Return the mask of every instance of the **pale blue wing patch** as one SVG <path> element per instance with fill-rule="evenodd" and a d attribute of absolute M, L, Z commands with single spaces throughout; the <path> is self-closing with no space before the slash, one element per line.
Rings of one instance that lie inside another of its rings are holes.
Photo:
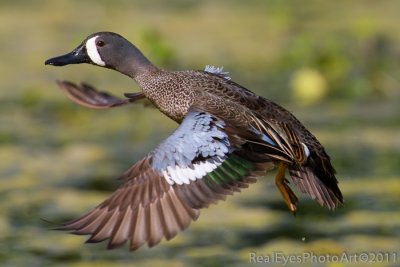
<path fill-rule="evenodd" d="M 229 72 L 223 71 L 224 66 L 218 67 L 217 67 L 210 65 L 206 65 L 204 71 L 215 74 L 219 75 L 228 80 L 231 80 L 231 78 L 229 74 Z"/>
<path fill-rule="evenodd" d="M 230 145 L 227 134 L 224 131 L 224 122 L 207 113 L 202 112 L 191 111 L 187 115 L 177 130 L 156 148 L 152 155 L 153 160 L 152 162 L 153 168 L 163 175 L 169 184 L 188 184 L 196 179 L 200 179 L 220 166 L 230 152 Z"/>

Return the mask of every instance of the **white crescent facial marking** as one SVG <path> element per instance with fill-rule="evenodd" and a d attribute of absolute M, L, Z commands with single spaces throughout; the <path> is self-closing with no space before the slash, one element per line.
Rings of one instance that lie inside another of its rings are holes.
<path fill-rule="evenodd" d="M 98 36 L 96 36 L 91 38 L 86 41 L 86 47 L 87 53 L 90 58 L 92 62 L 100 66 L 104 66 L 106 65 L 104 61 L 101 58 L 96 45 L 96 40 Z"/>

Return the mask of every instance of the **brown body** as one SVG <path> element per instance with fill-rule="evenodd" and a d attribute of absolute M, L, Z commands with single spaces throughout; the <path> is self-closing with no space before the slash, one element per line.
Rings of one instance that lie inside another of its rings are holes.
<path fill-rule="evenodd" d="M 163 113 L 175 121 L 180 123 L 186 115 L 189 109 L 194 106 L 211 113 L 215 114 L 223 120 L 228 122 L 237 128 L 246 127 L 253 124 L 256 118 L 262 118 L 278 126 L 282 123 L 291 129 L 298 139 L 317 152 L 323 152 L 323 148 L 314 135 L 309 132 L 298 119 L 297 119 L 288 111 L 275 103 L 256 94 L 234 82 L 226 79 L 218 75 L 201 71 L 181 71 L 173 72 L 159 70 L 141 74 L 135 78 L 147 98 Z"/>
<path fill-rule="evenodd" d="M 246 128 L 255 127 L 261 132 L 265 132 L 270 126 L 280 134 L 286 137 L 289 141 L 286 160 L 293 179 L 303 192 L 308 193 L 321 204 L 333 209 L 342 201 L 342 196 L 338 187 L 334 169 L 330 163 L 330 159 L 323 147 L 313 134 L 304 127 L 302 123 L 284 108 L 269 100 L 257 95 L 244 87 L 219 75 L 201 71 L 183 71 L 171 72 L 153 68 L 146 72 L 143 72 L 134 77 L 142 89 L 144 94 L 159 110 L 172 119 L 179 123 L 183 120 L 189 110 L 194 107 L 217 116 L 233 128 L 233 135 L 243 136 Z M 308 160 L 301 143 L 305 144 L 310 149 L 310 156 Z M 273 161 L 276 166 L 283 156 L 276 156 Z"/>
<path fill-rule="evenodd" d="M 257 95 L 220 74 L 203 71 L 165 71 L 156 67 L 133 45 L 117 33 L 101 32 L 91 35 L 71 53 L 47 60 L 46 64 L 58 66 L 80 63 L 90 63 L 116 70 L 135 79 L 143 92 L 125 94 L 127 99 L 120 99 L 85 84 L 79 86 L 69 82 L 59 82 L 60 86 L 74 102 L 90 108 L 109 108 L 148 98 L 162 113 L 182 125 L 153 151 L 136 163 L 121 176 L 126 182 L 107 199 L 86 215 L 63 225 L 61 229 L 70 230 L 74 233 L 91 235 L 89 242 L 99 242 L 109 238 L 109 248 L 117 247 L 130 240 L 130 250 L 135 250 L 145 243 L 154 247 L 164 236 L 168 240 L 184 229 L 199 216 L 199 210 L 245 188 L 274 167 L 278 168 L 275 182 L 290 210 L 296 213 L 298 200 L 290 188 L 286 175 L 287 169 L 294 184 L 321 204 L 332 210 L 344 201 L 329 157 L 320 143 L 290 112 L 271 101 Z"/>

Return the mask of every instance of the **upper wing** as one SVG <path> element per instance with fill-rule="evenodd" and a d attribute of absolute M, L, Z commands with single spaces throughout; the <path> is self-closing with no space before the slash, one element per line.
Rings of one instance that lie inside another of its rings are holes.
<path fill-rule="evenodd" d="M 225 131 L 225 126 L 224 122 L 205 112 L 190 111 L 176 131 L 147 156 L 124 173 L 121 178 L 125 180 L 124 184 L 106 200 L 86 215 L 78 219 L 65 224 L 61 229 L 70 230 L 77 234 L 87 234 L 91 235 L 89 242 L 99 242 L 109 238 L 108 248 L 112 248 L 121 245 L 129 239 L 131 251 L 146 243 L 151 247 L 160 242 L 163 237 L 169 239 L 175 236 L 177 232 L 184 229 L 199 216 L 199 209 L 207 206 L 242 188 L 247 187 L 249 183 L 255 182 L 256 173 L 268 167 L 254 164 L 235 150 L 239 144 L 231 140 Z"/>
<path fill-rule="evenodd" d="M 123 105 L 134 102 L 141 99 L 145 99 L 145 95 L 142 93 L 134 93 L 126 94 L 127 99 L 121 99 L 114 96 L 106 92 L 99 91 L 90 85 L 83 83 L 80 85 L 78 85 L 68 81 L 57 81 L 57 83 L 60 87 L 72 101 L 83 106 L 96 109 L 105 109 Z"/>
<path fill-rule="evenodd" d="M 80 85 L 67 81 L 57 81 L 58 86 L 62 89 L 71 100 L 76 103 L 85 107 L 96 109 L 106 109 L 123 105 L 138 101 L 136 100 L 146 99 L 144 93 L 125 93 L 124 96 L 128 99 L 121 99 L 110 94 L 106 92 L 100 91 L 90 85 L 85 83 L 81 83 Z M 224 72 L 222 67 L 217 67 L 206 65 L 205 71 L 215 74 L 226 79 L 230 80 L 229 72 Z M 146 106 L 150 104 L 147 100 Z"/>

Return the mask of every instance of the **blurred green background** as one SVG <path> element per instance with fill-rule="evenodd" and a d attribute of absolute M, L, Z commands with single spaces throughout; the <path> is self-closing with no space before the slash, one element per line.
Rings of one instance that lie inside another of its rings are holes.
<path fill-rule="evenodd" d="M 331 254 L 369 252 L 399 252 L 400 242 L 400 22 L 399 1 L 291 1 L 287 0 L 211 1 L 180 0 L 164 1 L 76 1 L 11 1 L 1 0 L 0 8 L 0 266 L 280 266 L 280 264 L 250 263 L 250 252 L 269 256 L 275 251 L 288 255 L 310 251 L 316 254 Z M 85 65 L 78 65 L 59 68 L 44 66 L 45 59 L 71 51 L 90 33 L 105 30 L 118 32 L 137 45 L 153 62 L 166 69 L 201 69 L 207 64 L 226 67 L 235 81 L 258 93 L 287 107 L 318 137 L 332 157 L 345 198 L 345 205 L 333 213 L 301 194 L 297 218 L 291 215 L 273 183 L 273 172 L 248 189 L 224 202 L 203 211 L 198 221 L 171 242 L 163 242 L 151 250 L 145 247 L 132 254 L 125 248 L 106 252 L 104 244 L 84 245 L 85 238 L 51 230 L 53 226 L 40 218 L 58 223 L 77 217 L 95 206 L 119 185 L 116 177 L 152 149 L 177 126 L 155 109 L 136 105 L 108 110 L 92 110 L 80 107 L 68 100 L 54 83 L 56 79 L 87 82 L 117 95 L 140 90 L 130 79 L 112 71 Z M 304 266 L 366 266 L 365 263 L 308 263 Z M 395 261 L 368 264 L 368 266 L 400 266 L 400 253 Z"/>

